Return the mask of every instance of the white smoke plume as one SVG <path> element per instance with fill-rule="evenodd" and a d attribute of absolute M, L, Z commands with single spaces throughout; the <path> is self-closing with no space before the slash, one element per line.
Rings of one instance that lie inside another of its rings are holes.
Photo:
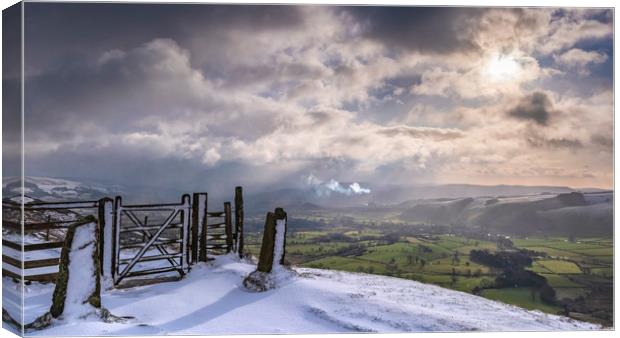
<path fill-rule="evenodd" d="M 372 191 L 368 188 L 362 187 L 359 183 L 355 182 L 352 183 L 347 186 L 341 184 L 337 181 L 333 179 L 328 180 L 330 181 L 325 182 L 321 180 L 312 174 L 309 174 L 305 180 L 307 184 L 312 186 L 316 194 L 320 197 L 325 196 L 329 196 L 333 193 L 343 194 L 348 196 L 355 195 L 369 194 Z"/>

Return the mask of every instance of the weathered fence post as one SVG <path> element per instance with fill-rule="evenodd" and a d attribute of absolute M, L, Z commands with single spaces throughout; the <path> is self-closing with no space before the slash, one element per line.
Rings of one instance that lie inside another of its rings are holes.
<path fill-rule="evenodd" d="M 244 286 L 249 289 L 255 291 L 265 291 L 275 287 L 276 279 L 271 275 L 274 265 L 279 266 L 284 264 L 287 221 L 287 215 L 282 208 L 276 208 L 274 212 L 267 213 L 266 217 L 260 254 L 257 270 L 248 275 L 243 282 Z"/>
<path fill-rule="evenodd" d="M 191 199 L 189 194 L 184 194 L 181 199 L 182 207 L 181 219 L 180 219 L 182 226 L 182 239 L 181 248 L 180 252 L 182 253 L 181 262 L 181 266 L 183 270 L 189 269 L 189 256 L 188 243 L 190 227 L 190 219 Z"/>
<path fill-rule="evenodd" d="M 203 242 L 202 238 L 206 236 L 206 228 L 204 228 L 204 223 L 206 222 L 207 202 L 207 193 L 194 193 L 192 199 L 192 214 L 191 233 L 192 263 L 195 263 L 199 261 L 206 261 L 206 255 L 203 260 L 202 256 L 207 254 L 202 249 Z"/>
<path fill-rule="evenodd" d="M 48 222 L 46 229 L 46 241 L 49 241 L 50 227 L 51 220 L 51 216 L 49 214 L 47 218 L 47 224 Z"/>
<path fill-rule="evenodd" d="M 192 209 L 191 232 L 191 262 L 194 263 L 198 260 L 198 248 L 199 226 L 199 217 L 200 193 L 193 193 L 192 198 Z"/>
<path fill-rule="evenodd" d="M 113 229 L 114 239 L 112 245 L 113 252 L 112 253 L 112 276 L 114 284 L 116 284 L 116 279 L 118 262 L 120 259 L 120 249 L 117 244 L 120 244 L 120 225 L 122 214 L 122 196 L 117 196 L 114 201 L 114 206 Z"/>
<path fill-rule="evenodd" d="M 98 205 L 98 215 L 99 237 L 99 253 L 102 266 L 101 273 L 105 282 L 112 281 L 113 275 L 113 259 L 114 253 L 113 249 L 114 239 L 114 230 L 113 225 L 114 211 L 113 200 L 106 197 L 99 200 Z"/>
<path fill-rule="evenodd" d="M 232 251 L 233 247 L 232 223 L 231 218 L 231 206 L 230 202 L 225 202 L 224 205 L 224 220 L 225 224 L 226 242 L 226 252 L 229 253 Z"/>
<path fill-rule="evenodd" d="M 257 270 L 268 273 L 271 272 L 274 261 L 281 265 L 284 261 L 285 250 L 286 222 L 287 215 L 282 208 L 276 208 L 274 213 L 269 212 L 266 217 L 265 226 Z"/>
<path fill-rule="evenodd" d="M 208 194 L 204 192 L 203 197 L 205 202 L 200 204 L 203 205 L 203 211 L 201 227 L 200 236 L 200 241 L 199 260 L 203 262 L 207 262 L 207 246 L 206 248 L 207 240 L 207 236 L 208 214 Z"/>
<path fill-rule="evenodd" d="M 238 185 L 235 189 L 235 230 L 236 242 L 235 244 L 236 250 L 240 258 L 244 257 L 243 256 L 243 250 L 244 242 L 243 229 L 244 217 L 243 196 L 242 187 Z"/>

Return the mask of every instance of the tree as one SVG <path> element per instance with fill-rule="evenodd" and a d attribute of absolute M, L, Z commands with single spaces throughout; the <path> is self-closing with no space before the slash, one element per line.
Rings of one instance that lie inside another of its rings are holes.
<path fill-rule="evenodd" d="M 423 259 L 420 260 L 421 268 L 424 268 L 425 264 L 426 266 L 426 261 Z"/>
<path fill-rule="evenodd" d="M 505 237 L 498 237 L 497 240 L 497 248 L 500 249 L 510 249 L 514 247 L 514 245 L 512 241 L 509 238 Z"/>
<path fill-rule="evenodd" d="M 454 268 L 452 268 L 451 279 L 451 285 L 453 286 L 456 282 L 458 278 L 457 277 L 456 269 Z"/>
<path fill-rule="evenodd" d="M 458 250 L 457 252 L 455 249 L 452 259 L 452 264 L 454 265 L 458 265 L 460 261 L 459 256 Z"/>
<path fill-rule="evenodd" d="M 544 284 L 539 290 L 540 295 L 540 299 L 544 302 L 548 304 L 555 304 L 556 300 L 556 294 L 554 289 L 547 284 Z"/>
<path fill-rule="evenodd" d="M 493 282 L 491 280 L 484 278 L 483 278 L 480 283 L 480 287 L 483 288 L 489 288 L 493 286 Z"/>

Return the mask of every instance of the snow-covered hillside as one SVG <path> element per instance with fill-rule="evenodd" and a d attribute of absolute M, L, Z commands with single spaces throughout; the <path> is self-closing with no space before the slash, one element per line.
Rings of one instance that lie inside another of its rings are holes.
<path fill-rule="evenodd" d="M 24 194 L 30 197 L 47 201 L 82 200 L 96 199 L 106 196 L 112 196 L 121 192 L 121 188 L 116 185 L 106 185 L 95 183 L 88 183 L 70 179 L 66 179 L 42 177 L 34 177 L 26 176 L 24 179 Z M 3 177 L 2 181 L 3 197 L 5 198 L 20 195 L 21 191 L 21 181 L 19 177 Z"/>
<path fill-rule="evenodd" d="M 413 281 L 372 275 L 302 268 L 280 272 L 277 279 L 278 288 L 262 293 L 252 293 L 242 286 L 243 277 L 255 269 L 255 265 L 224 255 L 209 263 L 196 265 L 186 278 L 176 282 L 118 290 L 104 291 L 102 302 L 114 315 L 136 317 L 125 323 L 106 324 L 94 318 L 77 321 L 56 321 L 53 326 L 41 331 L 31 331 L 29 335 L 127 335 L 206 334 L 293 333 L 378 332 L 503 330 L 584 330 L 597 329 L 595 325 L 535 311 L 530 311 L 471 295 Z M 53 285 L 27 285 L 27 321 L 48 310 Z M 16 284 L 5 278 L 3 285 L 5 294 Z"/>

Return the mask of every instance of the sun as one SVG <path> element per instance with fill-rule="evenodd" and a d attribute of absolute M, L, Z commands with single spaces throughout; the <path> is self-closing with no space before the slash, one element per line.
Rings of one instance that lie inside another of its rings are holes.
<path fill-rule="evenodd" d="M 502 81 L 513 79 L 517 76 L 520 70 L 520 66 L 518 62 L 513 58 L 509 56 L 496 55 L 490 59 L 486 67 L 486 72 L 492 79 Z"/>

